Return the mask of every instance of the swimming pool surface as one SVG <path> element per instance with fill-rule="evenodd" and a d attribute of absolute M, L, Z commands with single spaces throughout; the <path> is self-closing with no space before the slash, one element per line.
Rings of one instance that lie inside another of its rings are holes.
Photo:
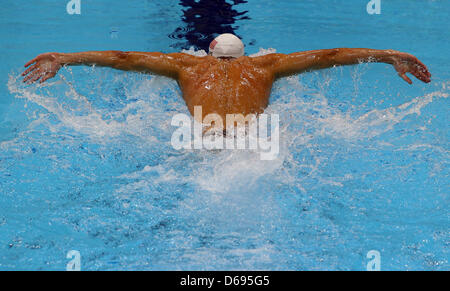
<path fill-rule="evenodd" d="M 373 249 L 381 253 L 381 270 L 449 270 L 449 125 L 450 1 L 382 0 L 382 14 L 370 16 L 366 11 L 367 1 L 303 1 L 277 0 L 219 1 L 82 1 L 82 15 L 67 15 L 66 1 L 35 0 L 4 3 L 0 13 L 0 84 L 0 270 L 65 270 L 69 250 L 80 251 L 82 270 L 366 270 L 367 253 Z M 258 153 L 249 151 L 176 151 L 171 146 L 171 118 L 177 113 L 188 113 L 175 82 L 161 77 L 122 72 L 104 68 L 76 67 L 62 69 L 59 75 L 44 86 L 24 86 L 19 76 L 26 62 L 42 52 L 72 52 L 90 50 L 154 51 L 175 52 L 194 46 L 195 51 L 206 47 L 213 32 L 235 32 L 243 39 L 248 55 L 272 49 L 282 53 L 334 47 L 365 47 L 405 51 L 415 55 L 428 66 L 433 76 L 430 85 L 415 80 L 411 87 L 398 77 L 392 67 L 384 64 L 371 64 L 326 70 L 283 79 L 275 84 L 267 113 L 279 113 L 282 133 L 279 159 L 262 162 Z"/>

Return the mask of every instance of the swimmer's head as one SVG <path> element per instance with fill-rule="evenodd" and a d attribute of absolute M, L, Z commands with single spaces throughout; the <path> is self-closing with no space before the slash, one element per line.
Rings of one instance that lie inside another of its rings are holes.
<path fill-rule="evenodd" d="M 238 37 L 234 35 L 229 33 L 225 33 L 220 35 L 213 40 L 210 45 L 209 50 L 209 54 L 217 58 L 238 58 L 244 55 L 244 45 L 242 41 Z"/>

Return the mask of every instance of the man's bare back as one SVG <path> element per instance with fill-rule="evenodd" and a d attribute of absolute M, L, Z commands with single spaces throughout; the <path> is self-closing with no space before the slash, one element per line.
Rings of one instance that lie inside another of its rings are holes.
<path fill-rule="evenodd" d="M 211 56 L 207 56 L 190 69 L 182 71 L 179 76 L 178 82 L 182 90 L 184 99 L 192 115 L 196 106 L 202 106 L 202 112 L 204 116 L 213 113 L 219 114 L 225 121 L 226 114 L 241 114 L 245 115 L 262 113 L 267 106 L 274 77 L 270 69 L 262 65 L 256 60 L 249 57 L 241 57 L 237 59 L 218 59 Z"/>
<path fill-rule="evenodd" d="M 72 53 L 48 53 L 40 55 L 26 64 L 26 68 L 31 65 L 23 74 L 25 82 L 31 83 L 40 80 L 41 83 L 55 76 L 59 69 L 65 65 L 93 65 L 109 67 L 121 70 L 158 74 L 173 78 L 178 82 L 189 110 L 193 115 L 195 106 L 202 106 L 202 117 L 212 113 L 218 114 L 226 121 L 226 114 L 241 114 L 245 115 L 262 113 L 268 105 L 271 89 L 274 82 L 278 78 L 301 73 L 307 71 L 330 68 L 334 66 L 351 65 L 366 62 L 379 62 L 391 64 L 405 81 L 411 84 L 412 82 L 405 74 L 410 73 L 423 82 L 430 82 L 431 75 L 425 65 L 412 55 L 392 50 L 338 48 L 334 49 L 319 50 L 287 54 L 270 54 L 258 57 L 218 58 L 212 56 L 198 57 L 182 53 L 132 52 L 111 51 Z"/>

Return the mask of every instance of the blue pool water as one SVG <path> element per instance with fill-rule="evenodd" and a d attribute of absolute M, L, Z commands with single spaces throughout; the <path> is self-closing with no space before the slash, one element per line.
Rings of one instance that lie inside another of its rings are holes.
<path fill-rule="evenodd" d="M 0 270 L 65 270 L 69 250 L 80 251 L 82 270 L 366 270 L 367 253 L 372 250 L 380 252 L 382 270 L 449 270 L 449 88 L 450 84 L 449 1 L 399 0 L 382 1 L 382 15 L 368 15 L 365 8 L 368 1 L 302 1 L 280 0 L 216 1 L 220 10 L 203 1 L 82 1 L 82 15 L 67 15 L 66 1 L 34 0 L 3 3 L 0 13 L 0 51 L 2 58 L 0 71 Z M 244 39 L 248 55 L 272 49 L 282 53 L 333 47 L 354 47 L 389 48 L 413 53 L 427 65 L 433 75 L 430 85 L 415 80 L 411 87 L 398 77 L 392 67 L 382 64 L 371 64 L 320 71 L 280 80 L 275 84 L 267 113 L 279 113 L 282 133 L 280 155 L 275 161 L 261 161 L 258 153 L 246 151 L 176 151 L 171 146 L 171 118 L 177 113 L 187 113 L 175 82 L 166 78 L 121 72 L 103 68 L 75 67 L 64 69 L 45 86 L 24 86 L 19 77 L 23 64 L 40 53 L 94 50 L 154 51 L 175 52 L 193 45 L 197 51 L 209 42 L 213 29 L 219 32 L 234 32 Z"/>

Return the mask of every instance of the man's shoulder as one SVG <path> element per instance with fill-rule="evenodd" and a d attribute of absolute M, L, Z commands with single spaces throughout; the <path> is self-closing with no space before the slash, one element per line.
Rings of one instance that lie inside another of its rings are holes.
<path fill-rule="evenodd" d="M 254 63 L 262 66 L 270 64 L 280 59 L 285 54 L 275 53 L 271 53 L 265 55 L 254 57 L 251 58 Z"/>

